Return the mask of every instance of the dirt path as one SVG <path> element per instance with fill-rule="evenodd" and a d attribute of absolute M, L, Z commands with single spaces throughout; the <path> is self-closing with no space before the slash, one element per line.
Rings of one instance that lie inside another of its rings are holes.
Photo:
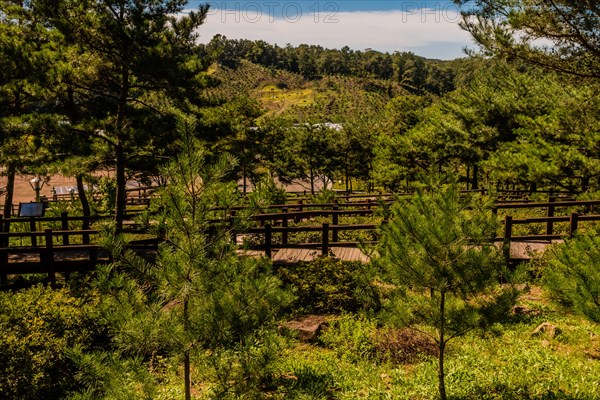
<path fill-rule="evenodd" d="M 32 175 L 20 175 L 15 178 L 15 188 L 13 200 L 14 205 L 20 202 L 26 202 L 35 201 L 35 192 L 30 185 L 30 180 L 36 177 Z M 55 175 L 51 177 L 49 182 L 45 183 L 41 190 L 41 194 L 51 198 L 52 187 L 66 187 L 77 186 L 74 178 L 65 177 L 60 175 Z M 0 187 L 5 187 L 8 179 L 3 175 L 0 179 Z M 0 203 L 4 203 L 4 198 L 0 199 Z"/>

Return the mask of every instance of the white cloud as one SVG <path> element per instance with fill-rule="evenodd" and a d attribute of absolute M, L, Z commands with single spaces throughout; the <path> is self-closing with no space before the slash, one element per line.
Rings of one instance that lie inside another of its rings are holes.
<path fill-rule="evenodd" d="M 233 39 L 263 40 L 280 45 L 317 44 L 327 48 L 340 48 L 346 45 L 355 50 L 370 48 L 381 51 L 411 51 L 427 57 L 449 59 L 463 56 L 462 49 L 471 43 L 469 34 L 461 30 L 457 24 L 459 17 L 455 9 L 444 9 L 438 10 L 424 9 L 412 11 L 373 11 L 339 12 L 300 10 L 292 6 L 278 9 L 262 9 L 259 2 L 252 6 L 235 10 L 211 10 L 206 22 L 200 29 L 203 42 L 207 42 L 217 33 Z"/>

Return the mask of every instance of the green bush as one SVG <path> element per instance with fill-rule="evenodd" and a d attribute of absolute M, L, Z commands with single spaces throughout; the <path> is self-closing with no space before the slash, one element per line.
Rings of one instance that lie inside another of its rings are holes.
<path fill-rule="evenodd" d="M 75 385 L 73 378 L 76 367 L 65 355 L 65 351 L 74 346 L 91 347 L 102 338 L 103 329 L 93 317 L 92 311 L 93 303 L 72 296 L 67 289 L 55 290 L 40 285 L 16 293 L 10 292 L 0 293 L 0 350 L 0 399 L 56 399 L 64 397 Z"/>
<path fill-rule="evenodd" d="M 284 285 L 288 286 L 296 297 L 290 308 L 297 314 L 310 313 L 332 313 L 378 307 L 379 303 L 379 296 L 377 288 L 373 284 L 373 272 L 370 265 L 365 265 L 357 261 L 344 261 L 329 257 L 321 257 L 311 262 L 306 262 L 291 266 L 281 267 L 277 272 Z"/>
<path fill-rule="evenodd" d="M 600 238 L 596 234 L 584 235 L 567 241 L 563 244 L 552 249 L 550 263 L 544 272 L 543 281 L 545 285 L 560 304 L 572 309 L 577 313 L 585 316 L 595 322 L 600 322 Z"/>

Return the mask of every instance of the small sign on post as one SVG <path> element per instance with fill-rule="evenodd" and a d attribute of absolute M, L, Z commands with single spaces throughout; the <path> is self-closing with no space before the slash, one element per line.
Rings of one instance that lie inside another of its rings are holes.
<path fill-rule="evenodd" d="M 43 217 L 45 213 L 45 202 L 32 202 L 30 203 L 19 203 L 19 211 L 18 213 L 19 217 Z"/>

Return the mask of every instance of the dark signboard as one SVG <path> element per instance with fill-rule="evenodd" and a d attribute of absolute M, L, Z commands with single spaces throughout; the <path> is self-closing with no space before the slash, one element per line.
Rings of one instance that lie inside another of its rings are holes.
<path fill-rule="evenodd" d="M 43 217 L 45 212 L 45 203 L 41 202 L 33 202 L 29 203 L 19 203 L 19 217 Z"/>

